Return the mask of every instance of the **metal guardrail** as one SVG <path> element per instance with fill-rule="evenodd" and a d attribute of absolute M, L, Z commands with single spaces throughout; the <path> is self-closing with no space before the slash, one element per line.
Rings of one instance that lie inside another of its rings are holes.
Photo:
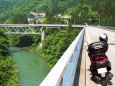
<path fill-rule="evenodd" d="M 105 26 L 98 26 L 101 28 L 112 30 L 115 30 L 115 27 Z"/>
<path fill-rule="evenodd" d="M 80 52 L 82 45 L 82 43 L 84 35 L 85 29 L 82 29 L 82 30 L 76 38 L 65 52 L 56 64 L 49 73 L 46 77 L 42 82 L 40 85 L 41 86 L 72 86 L 74 81 L 75 75 L 77 64 L 79 58 Z"/>

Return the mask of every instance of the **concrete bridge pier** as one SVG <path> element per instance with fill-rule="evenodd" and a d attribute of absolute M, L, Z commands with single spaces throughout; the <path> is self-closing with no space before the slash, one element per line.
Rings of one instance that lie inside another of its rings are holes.
<path fill-rule="evenodd" d="M 24 32 L 24 33 L 28 33 L 27 32 L 29 28 L 30 27 L 24 27 L 26 28 L 22 28 Z"/>
<path fill-rule="evenodd" d="M 45 38 L 45 28 L 41 27 L 42 30 L 41 35 L 41 42 L 38 48 L 39 49 L 43 47 L 43 43 L 42 42 Z"/>
<path fill-rule="evenodd" d="M 69 23 L 69 19 L 66 19 L 66 23 L 68 24 Z"/>
<path fill-rule="evenodd" d="M 44 40 L 45 36 L 45 28 L 42 27 L 41 29 L 42 29 L 41 37 L 41 41 Z"/>

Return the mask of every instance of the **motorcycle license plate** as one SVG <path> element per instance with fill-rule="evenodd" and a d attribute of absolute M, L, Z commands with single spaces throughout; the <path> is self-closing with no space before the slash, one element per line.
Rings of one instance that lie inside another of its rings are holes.
<path fill-rule="evenodd" d="M 101 74 L 107 72 L 107 69 L 105 68 L 100 68 L 98 69 L 97 69 L 99 74 Z"/>

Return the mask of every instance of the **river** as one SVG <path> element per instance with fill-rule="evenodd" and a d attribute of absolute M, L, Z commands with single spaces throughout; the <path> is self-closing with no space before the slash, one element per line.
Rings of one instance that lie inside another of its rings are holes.
<path fill-rule="evenodd" d="M 44 79 L 47 74 L 48 74 L 49 70 L 47 63 L 43 58 L 33 53 L 28 51 L 29 50 L 25 50 L 17 47 L 10 47 L 9 49 L 10 53 L 12 56 L 14 60 L 15 64 L 17 67 L 19 71 L 19 79 L 20 77 L 19 82 L 20 86 L 39 86 L 39 85 L 43 79 Z"/>

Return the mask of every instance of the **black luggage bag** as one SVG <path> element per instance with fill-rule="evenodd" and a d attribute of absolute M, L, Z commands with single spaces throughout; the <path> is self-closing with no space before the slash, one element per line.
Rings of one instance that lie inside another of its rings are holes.
<path fill-rule="evenodd" d="M 103 41 L 98 42 L 92 43 L 88 46 L 88 53 L 92 54 L 93 55 L 99 55 L 107 52 L 108 48 L 108 46 L 107 42 Z"/>

